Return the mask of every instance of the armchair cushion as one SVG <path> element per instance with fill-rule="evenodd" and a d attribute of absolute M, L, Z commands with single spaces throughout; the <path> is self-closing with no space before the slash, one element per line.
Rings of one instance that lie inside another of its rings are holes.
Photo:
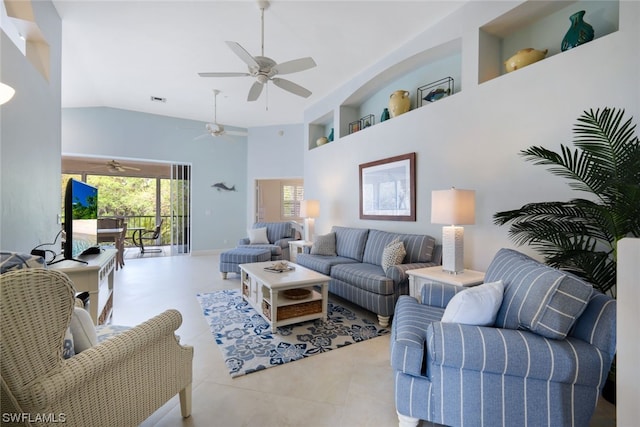
<path fill-rule="evenodd" d="M 249 239 L 249 244 L 270 244 L 270 243 L 267 237 L 267 228 L 265 227 L 263 228 L 258 228 L 248 229 Z"/>
<path fill-rule="evenodd" d="M 92 347 L 98 343 L 96 330 L 90 315 L 85 309 L 75 306 L 72 316 L 70 326 L 71 333 L 73 337 L 74 352 L 77 354 L 87 349 Z"/>
<path fill-rule="evenodd" d="M 540 263 L 524 254 L 508 249 L 501 249 L 496 255 L 490 265 L 485 276 L 486 281 L 502 280 L 505 286 L 504 300 L 497 317 L 496 326 L 501 328 L 529 330 L 546 337 L 556 339 L 565 338 L 576 320 L 585 309 L 593 291 L 591 285 L 575 277 Z"/>
<path fill-rule="evenodd" d="M 441 321 L 449 323 L 459 323 L 471 325 L 490 326 L 494 324 L 498 310 L 502 302 L 504 287 L 502 281 L 487 283 L 466 289 L 453 296 L 447 305 Z"/>

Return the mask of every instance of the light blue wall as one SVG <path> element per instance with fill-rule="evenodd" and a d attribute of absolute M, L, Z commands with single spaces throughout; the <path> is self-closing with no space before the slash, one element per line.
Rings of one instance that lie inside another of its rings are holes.
<path fill-rule="evenodd" d="M 62 154 L 74 154 L 183 163 L 192 165 L 192 248 L 194 252 L 219 249 L 234 246 L 238 239 L 244 235 L 245 223 L 244 216 L 237 213 L 246 212 L 247 188 L 247 137 L 208 137 L 193 139 L 203 134 L 205 123 L 118 109 L 100 107 L 63 109 L 62 114 Z M 229 187 L 235 186 L 236 192 L 218 191 L 210 185 L 224 181 Z"/>
<path fill-rule="evenodd" d="M 50 1 L 32 2 L 36 22 L 50 48 L 50 69 L 49 80 L 42 76 L 16 47 L 4 32 L 0 30 L 0 80 L 14 88 L 16 93 L 12 100 L 0 107 L 0 203 L 1 207 L 0 226 L 0 250 L 28 252 L 38 244 L 52 242 L 61 227 L 57 222 L 57 216 L 60 212 L 60 165 L 61 135 L 60 116 L 61 94 L 61 20 Z"/>

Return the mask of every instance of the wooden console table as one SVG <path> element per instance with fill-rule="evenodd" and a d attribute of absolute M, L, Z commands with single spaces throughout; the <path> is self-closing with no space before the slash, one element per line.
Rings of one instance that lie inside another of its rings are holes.
<path fill-rule="evenodd" d="M 89 310 L 91 317 L 96 325 L 104 324 L 109 320 L 113 306 L 114 272 L 115 270 L 117 249 L 105 249 L 100 254 L 79 256 L 78 258 L 89 263 L 85 264 L 70 260 L 65 260 L 49 266 L 49 268 L 61 271 L 68 275 L 72 282 L 76 292 L 89 292 Z"/>

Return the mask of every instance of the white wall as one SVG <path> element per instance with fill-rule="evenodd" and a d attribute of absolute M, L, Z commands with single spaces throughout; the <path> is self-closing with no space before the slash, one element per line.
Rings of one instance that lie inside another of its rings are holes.
<path fill-rule="evenodd" d="M 321 202 L 321 214 L 316 223 L 317 233 L 327 232 L 333 224 L 430 234 L 441 240 L 441 226 L 430 223 L 430 191 L 453 187 L 476 190 L 476 225 L 465 226 L 465 265 L 483 271 L 500 247 L 515 247 L 507 235 L 508 228 L 493 226 L 492 215 L 498 211 L 514 209 L 532 201 L 565 200 L 577 196 L 562 179 L 551 174 L 544 167 L 525 162 L 517 152 L 535 144 L 558 150 L 561 143 L 571 145 L 573 125 L 584 110 L 609 106 L 627 109 L 627 117 L 633 116 L 636 124 L 640 119 L 640 60 L 638 54 L 640 3 L 623 0 L 620 5 L 620 30 L 579 47 L 480 85 L 478 83 L 479 28 L 512 8 L 517 2 L 471 2 L 449 17 L 386 57 L 304 112 L 307 124 L 333 110 L 339 110 L 339 105 L 356 90 L 395 64 L 422 51 L 462 37 L 462 91 L 435 103 L 314 149 L 305 151 L 305 194 Z M 359 219 L 358 165 L 364 163 L 410 152 L 417 152 L 417 222 L 365 221 Z"/>
<path fill-rule="evenodd" d="M 204 133 L 205 123 L 131 111 L 102 107 L 98 108 L 71 108 L 62 110 L 62 153 L 67 154 L 78 154 L 184 163 L 192 165 L 192 252 L 220 249 L 234 246 L 238 239 L 244 235 L 245 224 L 243 216 L 237 213 L 246 211 L 247 178 L 247 137 L 208 137 L 193 139 Z M 223 181 L 230 187 L 235 185 L 235 192 L 218 191 L 210 185 Z"/>
<path fill-rule="evenodd" d="M 38 244 L 52 242 L 61 227 L 57 222 L 57 216 L 60 212 L 60 169 L 61 131 L 60 119 L 61 87 L 60 63 L 61 59 L 61 21 L 53 5 L 47 1 L 32 2 L 36 22 L 49 45 L 50 51 L 50 73 L 48 82 L 20 52 L 3 31 L 0 31 L 0 80 L 17 90 L 12 100 L 0 107 L 0 202 L 1 206 L 0 227 L 0 250 L 28 252 Z"/>
<path fill-rule="evenodd" d="M 247 192 L 246 228 L 250 228 L 255 221 L 255 181 L 261 179 L 290 178 L 302 178 L 304 173 L 304 136 L 302 124 L 291 124 L 250 128 L 248 137 L 249 143 L 247 162 L 247 185 L 251 188 Z"/>

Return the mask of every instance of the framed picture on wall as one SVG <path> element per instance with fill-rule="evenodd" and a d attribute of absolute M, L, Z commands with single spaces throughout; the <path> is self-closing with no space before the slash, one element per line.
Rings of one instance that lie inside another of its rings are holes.
<path fill-rule="evenodd" d="M 416 221 L 415 159 L 417 154 L 414 152 L 359 165 L 360 193 L 360 219 L 407 221 Z"/>

